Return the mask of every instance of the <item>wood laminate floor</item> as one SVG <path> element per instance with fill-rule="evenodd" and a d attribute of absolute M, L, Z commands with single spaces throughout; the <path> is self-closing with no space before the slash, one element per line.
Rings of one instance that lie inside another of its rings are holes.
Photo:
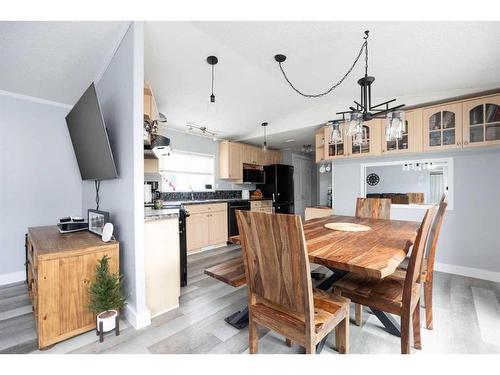
<path fill-rule="evenodd" d="M 20 283 L 0 287 L 0 353 L 218 353 L 248 353 L 248 329 L 238 330 L 225 323 L 223 318 L 246 306 L 246 287 L 235 289 L 203 274 L 205 268 L 240 255 L 240 249 L 235 246 L 229 246 L 188 256 L 188 286 L 182 289 L 179 308 L 153 319 L 151 326 L 140 330 L 134 330 L 123 320 L 121 324 L 122 330 L 120 337 L 107 336 L 102 344 L 98 343 L 94 332 L 88 332 L 60 343 L 48 350 L 38 352 L 33 316 L 28 298 L 26 284 Z M 438 353 L 500 353 L 500 284 L 477 279 L 435 272 L 434 297 L 434 331 L 422 329 L 423 351 L 411 350 L 415 354 Z M 351 353 L 389 353 L 398 354 L 400 350 L 400 339 L 385 332 L 380 322 L 365 310 L 362 328 L 351 324 Z M 280 335 L 264 330 L 260 330 L 259 353 L 301 353 L 302 349 L 296 346 L 288 348 Z M 331 334 L 322 354 L 326 355 L 337 354 L 331 348 L 334 338 Z M 355 312 L 351 309 L 352 318 Z"/>

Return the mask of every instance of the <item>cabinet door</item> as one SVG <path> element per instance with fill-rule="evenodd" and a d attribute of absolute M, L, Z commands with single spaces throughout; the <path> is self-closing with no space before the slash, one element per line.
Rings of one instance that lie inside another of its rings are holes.
<path fill-rule="evenodd" d="M 230 142 L 229 145 L 229 179 L 242 180 L 243 176 L 242 148 L 241 144 Z"/>
<path fill-rule="evenodd" d="M 190 252 L 203 247 L 208 246 L 209 242 L 209 215 L 206 211 L 201 213 L 191 213 L 189 217 L 186 218 L 186 223 L 187 227 L 186 229 L 187 251 Z"/>
<path fill-rule="evenodd" d="M 461 147 L 462 145 L 462 103 L 456 103 L 454 104 L 432 107 L 423 110 L 423 127 L 424 141 L 423 145 L 424 151 L 447 149 Z"/>
<path fill-rule="evenodd" d="M 415 152 L 420 152 L 423 150 L 422 127 L 422 108 L 405 112 L 406 131 L 403 133 L 403 137 L 399 140 L 390 141 L 386 141 L 385 136 L 385 131 L 387 124 L 385 120 L 381 128 L 382 153 L 389 154 Z"/>
<path fill-rule="evenodd" d="M 317 130 L 315 134 L 315 159 L 316 163 L 318 163 L 325 159 L 325 128 L 320 128 L 322 129 Z"/>
<path fill-rule="evenodd" d="M 353 137 L 352 136 L 348 137 L 347 142 L 347 157 L 359 157 L 375 155 L 380 155 L 382 150 L 381 139 L 381 133 L 380 128 L 383 127 L 384 121 L 383 119 L 373 119 L 373 120 L 365 122 L 363 126 L 365 134 L 365 141 L 358 145 L 354 144 Z"/>
<path fill-rule="evenodd" d="M 471 147 L 500 144 L 500 95 L 463 102 L 463 121 L 464 125 L 463 130 L 463 143 L 464 147 Z"/>
<path fill-rule="evenodd" d="M 334 144 L 330 144 L 329 142 L 331 134 L 331 127 L 325 127 L 324 129 L 325 133 L 324 138 L 324 159 L 327 160 L 342 158 L 346 156 L 346 144 L 345 139 L 341 142 Z"/>
<path fill-rule="evenodd" d="M 227 211 L 220 211 L 218 212 L 211 212 L 208 217 L 209 224 L 209 244 L 214 245 L 223 243 L 227 242 L 228 236 L 228 232 Z"/>

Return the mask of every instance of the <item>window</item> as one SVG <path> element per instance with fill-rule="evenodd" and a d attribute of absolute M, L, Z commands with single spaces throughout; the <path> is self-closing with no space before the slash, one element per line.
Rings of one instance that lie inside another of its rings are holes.
<path fill-rule="evenodd" d="M 160 159 L 160 171 L 163 181 L 163 192 L 176 191 L 180 192 L 191 191 L 199 191 L 210 190 L 211 188 L 207 189 L 206 185 L 214 186 L 214 155 L 200 154 L 175 150 L 168 156 L 162 156 Z"/>

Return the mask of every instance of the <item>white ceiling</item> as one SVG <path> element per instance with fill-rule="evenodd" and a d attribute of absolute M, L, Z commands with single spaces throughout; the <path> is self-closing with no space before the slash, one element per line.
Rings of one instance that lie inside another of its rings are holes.
<path fill-rule="evenodd" d="M 104 66 L 123 32 L 124 22 L 0 22 L 0 90 L 31 96 L 47 100 L 73 105 Z"/>
<path fill-rule="evenodd" d="M 273 57 L 276 53 L 284 53 L 289 57 L 284 66 L 292 81 L 303 91 L 315 93 L 326 89 L 346 72 L 359 50 L 365 28 L 371 30 L 369 45 L 370 66 L 369 73 L 376 77 L 372 92 L 374 102 L 397 98 L 399 103 L 410 105 L 500 86 L 500 55 L 497 48 L 500 37 L 500 22 L 145 22 L 145 78 L 153 87 L 160 109 L 168 118 L 167 126 L 184 128 L 187 121 L 205 125 L 219 133 L 223 138 L 262 140 L 261 122 L 267 121 L 269 134 L 317 125 L 335 117 L 335 112 L 346 110 L 359 95 L 359 87 L 356 82 L 363 74 L 363 64 L 358 65 L 341 86 L 331 94 L 320 99 L 309 99 L 298 96 L 286 84 Z M 207 104 L 210 92 L 210 68 L 205 59 L 212 54 L 217 56 L 215 90 L 217 105 L 216 116 L 207 114 Z"/>

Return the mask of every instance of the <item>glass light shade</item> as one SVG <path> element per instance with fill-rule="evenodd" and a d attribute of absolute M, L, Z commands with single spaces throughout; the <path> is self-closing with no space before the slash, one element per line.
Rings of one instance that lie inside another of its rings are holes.
<path fill-rule="evenodd" d="M 341 143 L 343 139 L 342 134 L 342 130 L 340 124 L 337 122 L 333 122 L 331 126 L 330 144 L 334 144 Z"/>
<path fill-rule="evenodd" d="M 319 169 L 320 174 L 321 173 L 325 173 L 325 170 L 326 168 L 324 164 L 322 164 Z"/>
<path fill-rule="evenodd" d="M 326 166 L 325 170 L 326 172 L 330 172 L 331 170 L 331 165 L 328 163 Z"/>
<path fill-rule="evenodd" d="M 345 127 L 346 134 L 349 136 L 353 136 L 356 132 L 359 132 L 359 127 L 362 126 L 363 118 L 362 114 L 358 112 L 351 112 L 353 113 L 348 113 L 346 114 Z"/>
<path fill-rule="evenodd" d="M 403 135 L 406 131 L 406 126 L 405 115 L 403 111 L 395 111 L 387 114 L 386 122 L 385 135 L 386 141 L 392 141 L 402 139 Z"/>

